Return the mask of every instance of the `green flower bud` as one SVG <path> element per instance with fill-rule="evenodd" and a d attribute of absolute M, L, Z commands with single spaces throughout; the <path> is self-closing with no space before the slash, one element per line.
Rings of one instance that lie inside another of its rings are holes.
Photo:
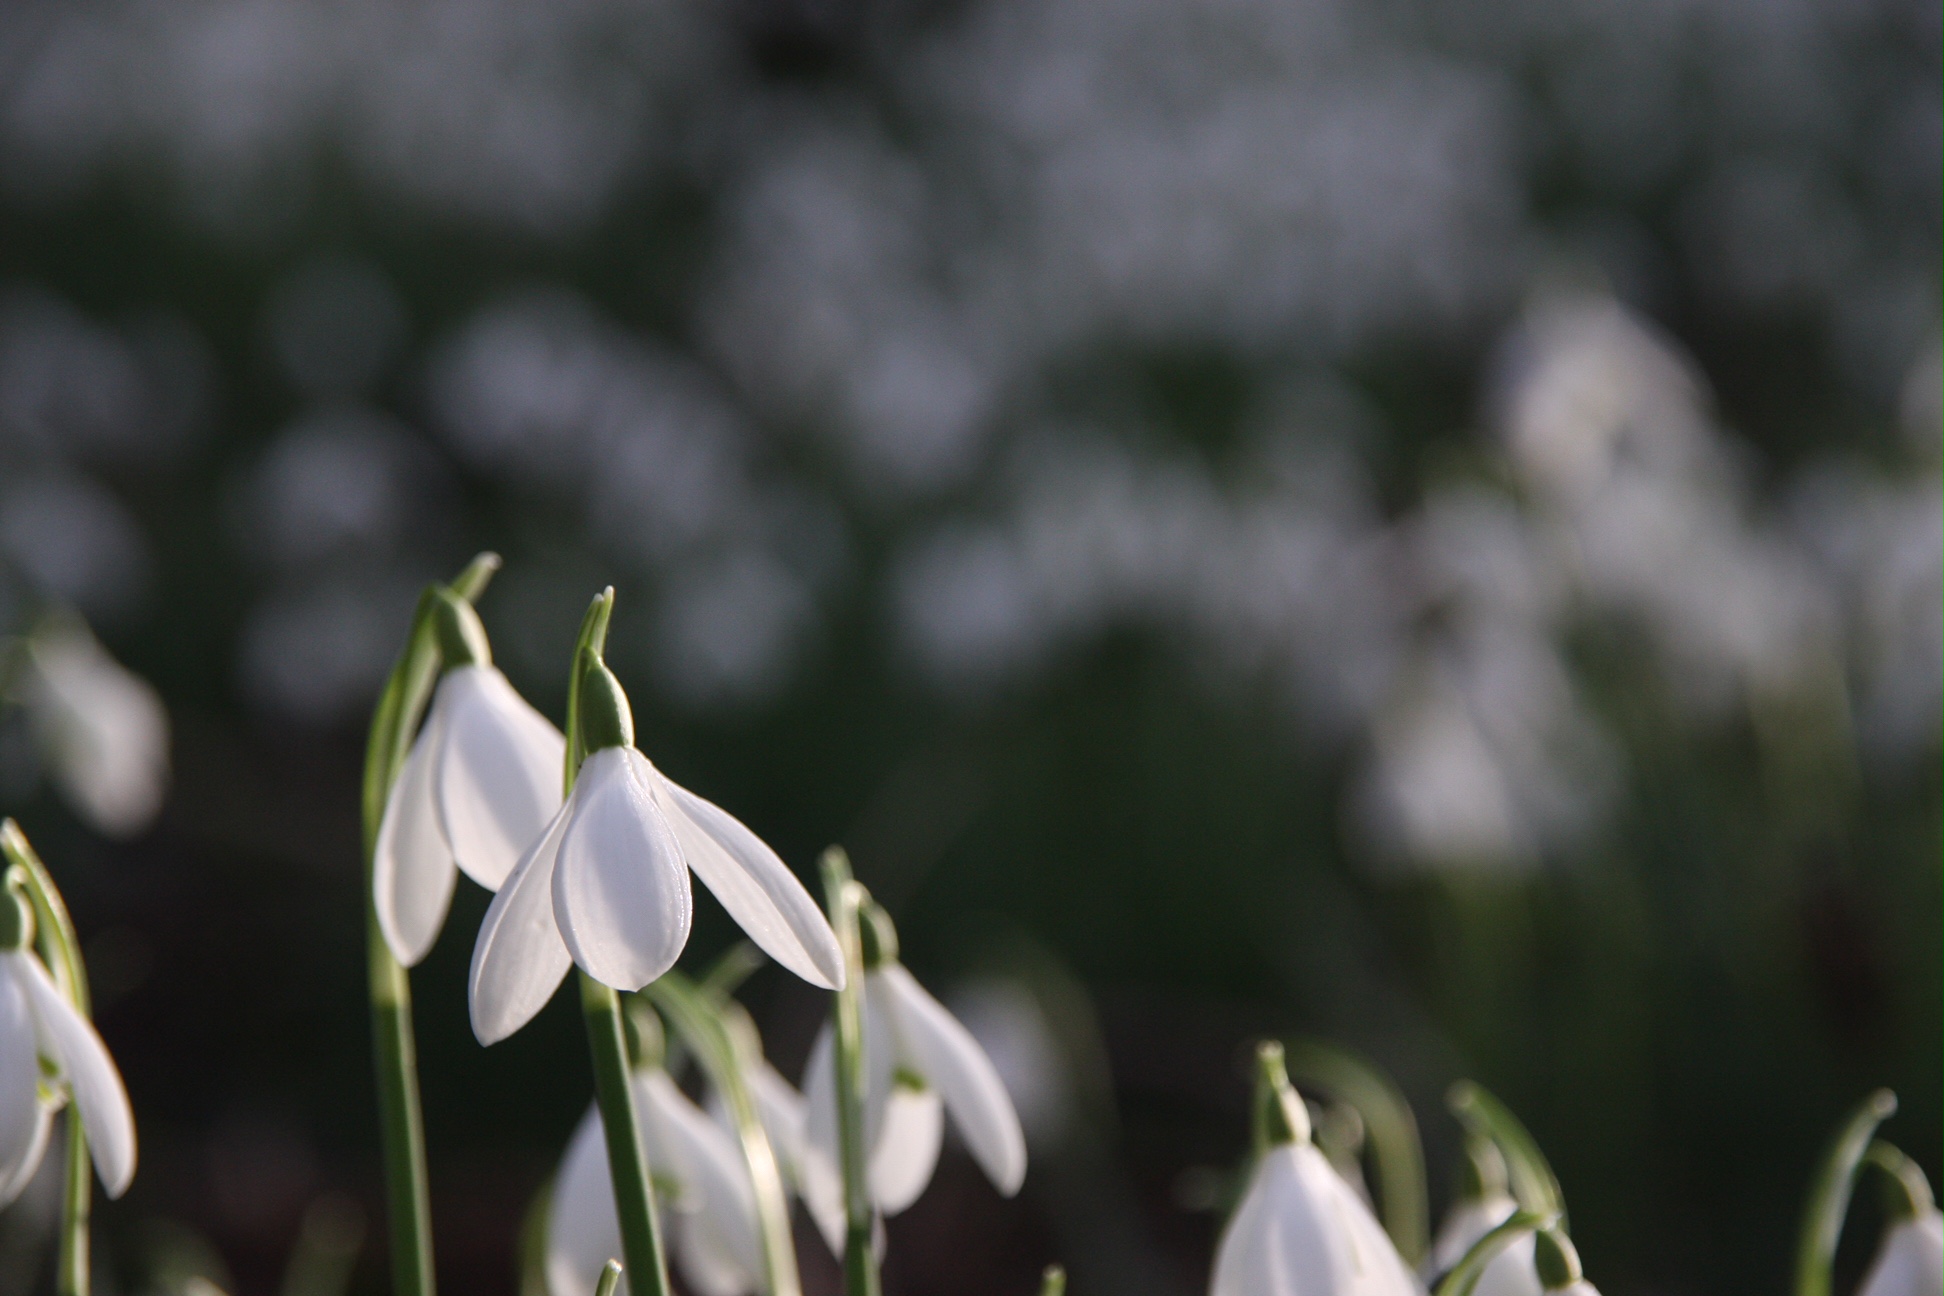
<path fill-rule="evenodd" d="M 15 952 L 28 948 L 33 940 L 35 928 L 33 911 L 29 899 L 10 886 L 0 889 L 0 952 Z"/>
<path fill-rule="evenodd" d="M 584 665 L 578 701 L 580 734 L 585 751 L 589 754 L 610 747 L 634 746 L 634 730 L 631 708 L 622 687 L 603 661 L 589 653 L 584 655 Z"/>
<path fill-rule="evenodd" d="M 1556 1291 L 1569 1287 L 1583 1279 L 1583 1272 L 1576 1249 L 1568 1237 L 1556 1228 L 1548 1228 L 1534 1234 L 1534 1267 L 1542 1286 L 1549 1291 Z"/>
<path fill-rule="evenodd" d="M 863 967 L 868 970 L 899 959 L 899 945 L 895 927 L 888 913 L 883 907 L 867 897 L 860 907 L 859 918 L 860 955 Z"/>
<path fill-rule="evenodd" d="M 473 606 L 443 585 L 436 590 L 433 617 L 434 630 L 445 670 L 467 665 L 490 666 L 492 662 L 491 648 L 482 624 Z"/>

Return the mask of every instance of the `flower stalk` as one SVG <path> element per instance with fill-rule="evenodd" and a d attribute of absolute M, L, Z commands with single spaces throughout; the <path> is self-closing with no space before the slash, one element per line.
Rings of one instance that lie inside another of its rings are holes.
<path fill-rule="evenodd" d="M 833 1016 L 837 1118 L 845 1226 L 844 1267 L 847 1296 L 879 1296 L 880 1282 L 873 1240 L 873 1216 L 868 1182 L 865 1140 L 865 1068 L 862 1033 L 863 964 L 859 920 L 864 889 L 852 879 L 848 856 L 840 847 L 832 846 L 825 851 L 820 862 L 829 916 L 845 961 L 845 984 L 837 991 Z"/>
<path fill-rule="evenodd" d="M 1813 1184 L 1799 1236 L 1794 1287 L 1795 1296 L 1830 1296 L 1835 1255 L 1857 1176 L 1871 1148 L 1875 1129 L 1897 1109 L 1896 1095 L 1884 1088 L 1870 1094 L 1845 1124 L 1833 1142 Z"/>
<path fill-rule="evenodd" d="M 409 976 L 388 945 L 379 924 L 373 881 L 375 851 L 386 805 L 438 675 L 441 657 L 433 622 L 440 592 L 433 586 L 422 595 L 404 648 L 379 699 L 368 738 L 362 796 L 368 979 L 392 1255 L 393 1287 L 398 1296 L 434 1296 L 436 1286 L 423 1122 L 418 1083 Z M 469 602 L 477 598 L 501 564 L 497 554 L 481 553 L 451 582 L 451 593 Z"/>
<path fill-rule="evenodd" d="M 580 971 L 580 1001 L 588 1039 L 625 1264 L 633 1296 L 669 1296 L 670 1288 L 663 1243 L 632 1085 L 623 1011 L 617 990 Z M 611 586 L 593 600 L 583 620 L 574 651 L 567 710 L 564 793 L 570 794 L 588 748 L 582 713 L 584 675 L 602 659 L 615 594 Z"/>
<path fill-rule="evenodd" d="M 34 913 L 35 943 L 58 988 L 84 1018 L 91 1013 L 87 977 L 71 918 L 50 874 L 17 824 L 10 818 L 0 822 L 0 860 L 8 866 L 0 873 L 17 880 Z M 89 1296 L 91 1285 L 90 1226 L 93 1182 L 87 1133 L 77 1110 L 70 1110 L 66 1124 L 65 1176 L 60 1219 L 56 1289 L 60 1296 Z"/>

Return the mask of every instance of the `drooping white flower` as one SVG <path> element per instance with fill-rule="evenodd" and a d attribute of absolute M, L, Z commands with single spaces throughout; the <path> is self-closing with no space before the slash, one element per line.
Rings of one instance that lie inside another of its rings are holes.
<path fill-rule="evenodd" d="M 1944 1288 L 1944 1216 L 1933 1206 L 1927 1210 L 1898 1219 L 1886 1229 L 1878 1250 L 1857 1291 L 1857 1296 L 1928 1296 Z"/>
<path fill-rule="evenodd" d="M 54 779 L 67 801 L 92 827 L 111 837 L 127 837 L 148 826 L 160 808 L 169 780 L 169 727 L 167 713 L 154 687 L 116 662 L 80 620 L 66 617 L 42 627 L 26 640 L 27 669 L 22 680 L 22 698 Z"/>
<path fill-rule="evenodd" d="M 466 628 L 448 635 L 447 669 L 440 679 L 424 723 L 403 764 L 384 813 L 374 851 L 373 882 L 377 922 L 394 955 L 407 967 L 418 963 L 431 948 L 443 924 L 460 869 L 490 891 L 498 889 L 561 806 L 564 738 L 490 663 L 490 653 L 470 607 L 454 597 L 440 611 Z"/>
<path fill-rule="evenodd" d="M 131 1107 L 117 1069 L 92 1024 L 68 1001 L 31 949 L 32 923 L 25 900 L 11 891 L 0 891 L 0 1207 L 12 1201 L 33 1175 L 46 1149 L 52 1117 L 65 1092 L 87 1135 L 95 1166 L 110 1197 L 118 1197 L 132 1180 L 136 1163 L 136 1138 Z"/>
<path fill-rule="evenodd" d="M 490 1045 L 520 1028 L 545 1004 L 572 962 L 601 983 L 625 990 L 637 990 L 670 969 L 687 941 L 692 918 L 691 869 L 756 943 L 787 969 L 818 986 L 834 989 L 843 983 L 842 955 L 826 919 L 792 872 L 762 840 L 727 812 L 666 778 L 635 747 L 626 698 L 604 665 L 592 665 L 582 687 L 583 730 L 590 748 L 571 795 L 508 878 L 482 922 L 470 973 L 470 1003 L 475 1034 Z"/>
<path fill-rule="evenodd" d="M 1453 1203 L 1439 1229 L 1427 1263 L 1426 1280 L 1434 1279 L 1454 1268 L 1477 1242 L 1514 1215 L 1519 1206 L 1507 1190 L 1507 1174 L 1501 1152 L 1489 1139 L 1473 1137 L 1466 1141 L 1468 1180 L 1458 1200 Z M 1534 1268 L 1534 1244 L 1531 1234 L 1519 1234 L 1489 1262 L 1480 1277 L 1473 1296 L 1539 1296 L 1542 1289 Z"/>
<path fill-rule="evenodd" d="M 1270 1101 L 1269 1141 L 1252 1170 L 1246 1191 L 1222 1236 L 1210 1285 L 1212 1296 L 1422 1296 L 1423 1289 L 1365 1203 L 1311 1141 L 1307 1115 L 1285 1076 L 1280 1049 L 1273 1049 L 1274 1089 Z M 1268 1047 L 1264 1048 L 1265 1072 L 1271 1065 Z"/>
<path fill-rule="evenodd" d="M 913 1203 L 929 1183 L 939 1154 L 947 1111 L 980 1168 L 1003 1195 L 1011 1197 L 1023 1184 L 1027 1157 L 1023 1133 L 1013 1103 L 990 1059 L 965 1027 L 895 959 L 895 937 L 882 910 L 873 905 L 862 927 L 866 935 L 862 1030 L 865 1078 L 864 1113 L 867 1180 L 871 1202 L 883 1216 L 895 1215 Z M 845 1228 L 837 1119 L 834 1031 L 828 1022 L 814 1044 L 804 1077 L 805 1118 L 798 1182 L 805 1203 L 833 1251 L 842 1252 Z"/>
<path fill-rule="evenodd" d="M 659 1066 L 637 1070 L 633 1077 L 643 1148 L 653 1174 L 672 1259 L 689 1288 L 701 1296 L 745 1296 L 760 1289 L 764 1272 L 753 1191 L 742 1155 L 730 1135 L 685 1096 Z M 571 1139 L 555 1182 L 549 1217 L 546 1271 L 551 1296 L 590 1296 L 608 1259 L 620 1255 L 621 1243 L 599 1107 L 591 1106 Z"/>

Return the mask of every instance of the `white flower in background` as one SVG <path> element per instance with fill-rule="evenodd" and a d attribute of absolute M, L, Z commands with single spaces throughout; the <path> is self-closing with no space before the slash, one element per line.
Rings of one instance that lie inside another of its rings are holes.
<path fill-rule="evenodd" d="M 1944 1216 L 1933 1207 L 1925 1213 L 1900 1219 L 1887 1229 L 1871 1266 L 1857 1290 L 1859 1296 L 1928 1296 L 1944 1287 Z"/>
<path fill-rule="evenodd" d="M 1421 1296 L 1423 1289 L 1361 1197 L 1330 1164 L 1311 1139 L 1308 1116 L 1283 1071 L 1280 1048 L 1264 1046 L 1265 1077 L 1273 1061 L 1275 1084 L 1269 1107 L 1269 1140 L 1250 1174 L 1248 1186 L 1220 1241 L 1211 1284 L 1211 1296 Z"/>
<path fill-rule="evenodd" d="M 53 1113 L 61 1103 L 59 1088 L 64 1088 L 86 1131 L 95 1166 L 110 1197 L 119 1197 L 133 1178 L 136 1162 L 136 1138 L 131 1107 L 118 1071 L 93 1026 L 61 992 L 30 947 L 33 928 L 30 906 L 17 892 L 0 890 L 0 1208 L 11 1202 L 32 1177 L 46 1148 Z"/>
<path fill-rule="evenodd" d="M 653 1174 L 673 1260 L 689 1288 L 699 1296 L 746 1296 L 760 1288 L 764 1272 L 754 1194 L 741 1152 L 730 1135 L 683 1094 L 659 1066 L 636 1070 L 633 1079 L 643 1147 Z M 571 1139 L 554 1185 L 549 1217 L 546 1268 L 550 1296 L 590 1296 L 608 1259 L 620 1254 L 621 1243 L 599 1107 L 591 1106 Z"/>
<path fill-rule="evenodd" d="M 1432 1280 L 1450 1271 L 1477 1242 L 1517 1212 L 1517 1203 L 1507 1190 L 1507 1175 L 1502 1156 L 1490 1139 L 1467 1138 L 1467 1182 L 1439 1228 L 1427 1265 L 1426 1280 Z M 1541 1289 L 1534 1267 L 1534 1244 L 1531 1234 L 1520 1234 L 1486 1265 L 1473 1296 L 1539 1296 Z"/>
<path fill-rule="evenodd" d="M 894 1215 L 914 1203 L 931 1179 L 941 1147 L 944 1114 L 948 1111 L 976 1162 L 1003 1196 L 1014 1196 L 1024 1180 L 1027 1157 L 1024 1136 L 1010 1097 L 994 1066 L 969 1031 L 897 962 L 895 933 L 884 910 L 870 903 L 860 915 L 865 973 L 861 1020 L 865 1076 L 864 1113 L 868 1188 L 871 1202 L 882 1215 Z M 804 1079 L 805 1120 L 799 1187 L 805 1203 L 833 1251 L 842 1254 L 845 1227 L 837 1121 L 833 1027 L 827 1022 L 813 1046 Z"/>
<path fill-rule="evenodd" d="M 727 812 L 664 777 L 633 744 L 632 720 L 625 695 L 605 666 L 595 662 L 584 675 L 581 697 L 582 725 L 589 749 L 572 793 L 502 886 L 481 925 L 470 973 L 470 1004 L 475 1034 L 488 1045 L 518 1030 L 545 1004 L 572 963 L 600 982 L 624 990 L 638 990 L 672 967 L 688 939 L 692 917 L 691 869 L 763 951 L 811 984 L 834 989 L 843 984 L 843 957 L 828 922 L 795 876 L 764 842 Z"/>
<path fill-rule="evenodd" d="M 441 603 L 437 622 L 446 666 L 422 728 L 402 766 L 382 820 L 374 855 L 373 878 L 377 919 L 388 944 L 401 963 L 412 967 L 428 953 L 443 924 L 460 869 L 488 889 L 498 889 L 561 806 L 564 739 L 557 729 L 525 701 L 491 662 L 490 651 L 476 615 L 464 601 L 448 595 Z"/>
<path fill-rule="evenodd" d="M 159 809 L 169 782 L 169 723 L 164 706 L 154 687 L 116 662 L 79 619 L 59 617 L 26 638 L 20 694 L 58 787 L 72 807 L 96 830 L 113 837 L 128 837 L 148 826 Z"/>

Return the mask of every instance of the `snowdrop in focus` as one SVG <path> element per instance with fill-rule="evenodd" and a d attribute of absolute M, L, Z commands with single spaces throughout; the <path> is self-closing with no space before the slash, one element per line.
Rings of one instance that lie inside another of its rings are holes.
<path fill-rule="evenodd" d="M 380 826 L 373 862 L 374 900 L 380 929 L 397 960 L 409 968 L 424 958 L 440 932 L 460 870 L 490 890 L 497 890 L 561 806 L 564 737 L 522 698 L 494 666 L 483 628 L 470 604 L 443 590 L 435 618 L 445 668 L 423 725 L 401 769 Z"/>
<path fill-rule="evenodd" d="M 688 940 L 692 917 L 691 871 L 700 877 L 757 945 L 790 971 L 819 987 L 836 988 L 844 982 L 842 956 L 828 922 L 795 876 L 765 843 L 729 813 L 664 777 L 634 745 L 631 711 L 617 680 L 597 658 L 585 666 L 580 696 L 581 724 L 588 752 L 571 794 L 501 888 L 481 925 L 470 974 L 470 1001 L 475 1034 L 488 1045 L 511 1034 L 538 1013 L 573 963 L 598 982 L 623 990 L 638 990 L 671 968 Z"/>
<path fill-rule="evenodd" d="M 929 1183 L 940 1151 L 945 1113 L 949 1112 L 972 1155 L 995 1187 L 1008 1198 L 1019 1190 L 1026 1171 L 1026 1146 L 1014 1105 L 992 1063 L 967 1029 L 898 962 L 895 929 L 881 907 L 867 902 L 859 916 L 863 968 L 864 1140 L 870 1201 L 882 1215 L 894 1215 L 913 1203 Z M 798 1184 L 806 1205 L 834 1252 L 842 1255 L 845 1227 L 838 1130 L 834 1030 L 827 1022 L 813 1046 L 804 1079 L 805 1120 Z"/>
<path fill-rule="evenodd" d="M 654 1173 L 675 1264 L 696 1296 L 748 1296 L 762 1285 L 763 1266 L 754 1194 L 742 1157 L 731 1135 L 688 1099 L 657 1063 L 636 1069 L 633 1080 L 644 1148 Z M 605 1262 L 620 1253 L 621 1241 L 599 1108 L 591 1106 L 571 1139 L 555 1182 L 549 1218 L 545 1271 L 551 1296 L 587 1296 L 595 1290 Z"/>
<path fill-rule="evenodd" d="M 53 1114 L 62 1101 L 58 1086 L 64 1087 L 85 1130 L 97 1171 L 110 1197 L 118 1197 L 132 1181 L 136 1163 L 136 1138 L 131 1107 L 118 1071 L 93 1026 L 63 994 L 32 949 L 34 922 L 30 902 L 9 886 L 0 890 L 0 1207 L 12 1201 L 36 1171 L 46 1148 Z"/>
<path fill-rule="evenodd" d="M 1264 1044 L 1259 1058 L 1258 1107 L 1266 1110 L 1266 1137 L 1243 1196 L 1219 1244 L 1211 1286 L 1212 1296 L 1421 1296 L 1423 1289 L 1365 1203 L 1333 1168 L 1311 1140 L 1308 1115 L 1286 1076 L 1280 1045 Z"/>

